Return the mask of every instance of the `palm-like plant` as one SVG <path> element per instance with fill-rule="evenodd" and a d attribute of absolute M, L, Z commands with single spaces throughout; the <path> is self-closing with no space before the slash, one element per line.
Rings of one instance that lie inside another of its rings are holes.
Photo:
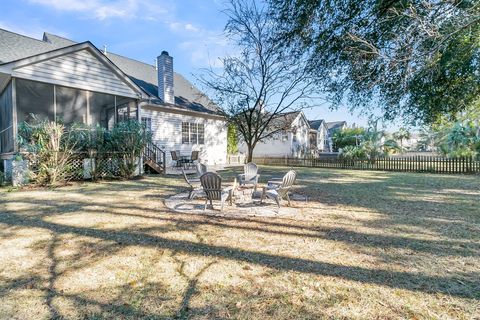
<path fill-rule="evenodd" d="M 411 135 L 411 134 L 408 130 L 408 129 L 401 127 L 397 132 L 393 133 L 393 138 L 398 141 L 400 142 L 400 147 L 402 151 L 403 149 L 403 141 L 407 139 L 410 139 Z"/>

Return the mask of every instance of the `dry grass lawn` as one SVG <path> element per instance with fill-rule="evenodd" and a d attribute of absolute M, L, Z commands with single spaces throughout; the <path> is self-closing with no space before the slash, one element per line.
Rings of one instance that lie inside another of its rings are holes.
<path fill-rule="evenodd" d="M 301 169 L 296 193 L 309 195 L 309 203 L 293 202 L 302 209 L 298 216 L 278 218 L 234 218 L 179 214 L 166 209 L 162 199 L 185 189 L 180 177 L 147 177 L 140 180 L 76 184 L 53 190 L 0 190 L 0 319 L 112 319 L 231 319 L 480 319 L 480 182 L 478 176 L 453 176 L 311 169 Z M 287 168 L 261 167 L 262 179 L 278 175 Z M 221 174 L 230 178 L 236 173 L 232 170 Z"/>

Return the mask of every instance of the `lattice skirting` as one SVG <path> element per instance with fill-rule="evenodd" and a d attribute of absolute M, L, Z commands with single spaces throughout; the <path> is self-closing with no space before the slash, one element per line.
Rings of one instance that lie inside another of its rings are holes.
<path fill-rule="evenodd" d="M 121 176 L 119 162 L 121 159 L 114 157 L 105 156 L 96 158 L 88 158 L 88 155 L 82 154 L 77 154 L 69 158 L 65 166 L 65 169 L 62 175 L 68 180 L 74 180 L 78 181 L 87 179 L 112 178 L 119 177 Z M 38 162 L 36 162 L 34 157 L 27 160 L 28 166 L 26 166 L 30 172 L 37 172 L 39 168 Z"/>

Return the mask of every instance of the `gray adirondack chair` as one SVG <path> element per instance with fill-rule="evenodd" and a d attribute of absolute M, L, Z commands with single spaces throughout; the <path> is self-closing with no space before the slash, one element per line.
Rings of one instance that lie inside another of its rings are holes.
<path fill-rule="evenodd" d="M 285 174 L 281 182 L 279 181 L 269 181 L 262 194 L 262 201 L 267 197 L 274 200 L 280 209 L 281 200 L 286 198 L 289 206 L 291 205 L 289 195 L 289 193 L 293 186 L 296 180 L 297 174 L 294 170 L 291 170 Z"/>
<path fill-rule="evenodd" d="M 258 168 L 256 164 L 252 162 L 251 162 L 244 165 L 244 173 L 238 175 L 237 179 L 240 186 L 248 185 L 252 185 L 254 186 L 254 190 L 256 190 L 258 182 L 259 176 L 258 172 Z"/>
<path fill-rule="evenodd" d="M 189 187 L 189 192 L 188 199 L 193 199 L 195 196 L 196 195 L 203 193 L 203 189 L 202 187 L 199 179 L 189 179 L 183 168 L 180 170 L 182 170 L 183 176 L 185 181 Z"/>
<path fill-rule="evenodd" d="M 212 172 L 206 172 L 200 177 L 200 181 L 206 196 L 204 210 L 206 210 L 208 201 L 213 208 L 212 200 L 221 201 L 221 211 L 223 211 L 223 207 L 226 200 L 230 200 L 230 205 L 232 204 L 233 192 L 233 187 L 225 188 L 221 188 L 222 181 L 221 177 L 217 174 Z"/>

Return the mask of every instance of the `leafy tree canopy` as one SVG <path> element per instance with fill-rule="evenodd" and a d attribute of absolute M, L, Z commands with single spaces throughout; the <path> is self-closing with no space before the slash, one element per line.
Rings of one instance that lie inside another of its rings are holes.
<path fill-rule="evenodd" d="M 345 101 L 352 107 L 367 110 L 374 104 L 380 104 L 386 119 L 402 116 L 414 122 L 433 123 L 443 115 L 453 116 L 467 108 L 478 98 L 480 91 L 480 0 L 455 0 L 449 1 L 427 0 L 269 0 L 273 16 L 284 23 L 277 29 L 289 45 L 302 47 L 310 53 L 311 73 L 315 75 L 319 86 L 329 93 L 335 105 Z"/>

